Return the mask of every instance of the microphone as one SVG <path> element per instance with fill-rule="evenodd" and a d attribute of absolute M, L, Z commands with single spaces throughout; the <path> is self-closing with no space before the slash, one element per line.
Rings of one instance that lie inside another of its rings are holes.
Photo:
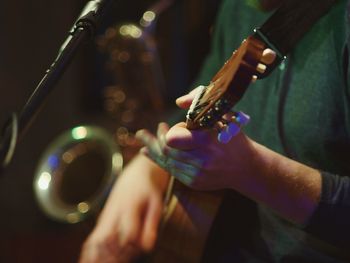
<path fill-rule="evenodd" d="M 75 33 L 77 29 L 82 27 L 85 28 L 87 27 L 90 31 L 90 35 L 93 36 L 98 23 L 103 16 L 105 12 L 112 3 L 116 1 L 117 0 L 90 0 L 85 6 L 75 22 L 73 26 L 70 31 L 69 31 L 71 35 Z"/>

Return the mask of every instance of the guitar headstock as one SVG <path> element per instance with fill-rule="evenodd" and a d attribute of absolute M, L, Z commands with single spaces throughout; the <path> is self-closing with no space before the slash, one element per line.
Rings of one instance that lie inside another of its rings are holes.
<path fill-rule="evenodd" d="M 259 75 L 258 66 L 261 62 L 265 46 L 263 42 L 251 36 L 242 42 L 241 46 L 234 52 L 230 58 L 212 79 L 208 86 L 204 86 L 193 101 L 190 109 L 187 115 L 187 128 L 191 129 L 206 128 L 213 127 L 217 121 L 221 120 L 223 115 L 230 111 L 233 106 L 242 98 L 246 90 L 254 77 Z"/>

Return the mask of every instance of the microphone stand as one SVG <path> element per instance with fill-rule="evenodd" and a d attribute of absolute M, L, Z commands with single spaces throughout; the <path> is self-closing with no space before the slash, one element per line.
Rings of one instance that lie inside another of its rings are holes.
<path fill-rule="evenodd" d="M 112 0 L 91 0 L 86 5 L 71 29 L 67 38 L 62 45 L 56 58 L 27 101 L 20 113 L 18 118 L 17 113 L 12 113 L 9 119 L 3 126 L 0 141 L 0 176 L 12 158 L 17 144 L 31 124 L 43 106 L 48 96 L 72 60 L 77 51 L 84 42 L 93 38 L 98 23 L 108 7 L 112 2 Z"/>

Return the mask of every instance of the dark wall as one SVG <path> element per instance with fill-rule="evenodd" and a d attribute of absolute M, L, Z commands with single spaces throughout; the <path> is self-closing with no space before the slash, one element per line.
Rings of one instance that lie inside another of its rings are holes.
<path fill-rule="evenodd" d="M 63 254 L 69 255 L 67 247 L 58 248 L 59 243 L 69 245 L 68 238 L 77 239 L 77 235 L 68 228 L 54 223 L 49 220 L 39 211 L 33 197 L 32 184 L 34 173 L 39 157 L 49 142 L 62 131 L 79 123 L 84 120 L 84 113 L 80 106 L 80 93 L 83 88 L 81 79 L 85 73 L 81 62 L 84 51 L 82 51 L 74 61 L 56 87 L 47 101 L 45 106 L 17 148 L 15 158 L 0 180 L 0 229 L 1 233 L 0 242 L 0 262 L 50 262 L 48 255 L 52 254 L 53 262 L 65 262 Z M 0 116 L 2 122 L 11 111 L 20 111 L 28 97 L 38 83 L 53 60 L 75 17 L 79 13 L 83 1 L 48 1 L 39 0 L 35 1 L 2 1 L 2 7 L 0 11 Z"/>
<path fill-rule="evenodd" d="M 103 60 L 96 50 L 93 42 L 82 48 L 55 88 L 35 121 L 17 147 L 14 159 L 0 180 L 0 262 L 75 262 L 81 242 L 92 227 L 93 222 L 87 222 L 74 226 L 58 224 L 46 218 L 38 208 L 33 196 L 32 185 L 34 173 L 40 156 L 48 144 L 62 132 L 76 125 L 85 124 L 99 125 L 112 132 L 115 125 L 100 106 L 101 97 L 97 96 L 107 82 L 103 75 Z M 72 24 L 86 1 L 75 1 L 68 0 L 52 1 L 43 0 L 29 1 L 19 1 L 3 0 L 0 11 L 0 118 L 1 124 L 12 111 L 20 111 L 24 104 L 55 57 L 60 46 Z M 182 92 L 175 90 L 179 85 L 184 89 L 190 83 L 207 51 L 208 45 L 202 45 L 203 40 L 207 41 L 211 24 L 219 1 L 192 1 L 178 1 L 168 15 L 160 20 L 158 36 L 169 88 L 169 98 L 172 99 Z M 138 19 L 144 9 L 155 1 L 116 1 L 120 3 L 110 12 L 110 16 L 104 20 L 100 33 L 111 24 L 122 21 Z M 199 42 L 194 52 L 195 39 Z M 200 37 L 193 38 L 194 34 Z"/>

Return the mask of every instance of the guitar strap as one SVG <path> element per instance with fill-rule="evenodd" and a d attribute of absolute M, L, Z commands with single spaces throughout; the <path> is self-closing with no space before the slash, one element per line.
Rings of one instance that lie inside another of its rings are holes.
<path fill-rule="evenodd" d="M 281 5 L 263 25 L 255 30 L 254 37 L 259 39 L 265 43 L 267 47 L 275 51 L 277 55 L 275 62 L 270 66 L 268 67 L 266 72 L 259 75 L 259 78 L 263 78 L 269 75 L 274 69 L 294 47 L 302 37 L 322 16 L 326 14 L 337 1 L 338 0 L 284 0 Z"/>

